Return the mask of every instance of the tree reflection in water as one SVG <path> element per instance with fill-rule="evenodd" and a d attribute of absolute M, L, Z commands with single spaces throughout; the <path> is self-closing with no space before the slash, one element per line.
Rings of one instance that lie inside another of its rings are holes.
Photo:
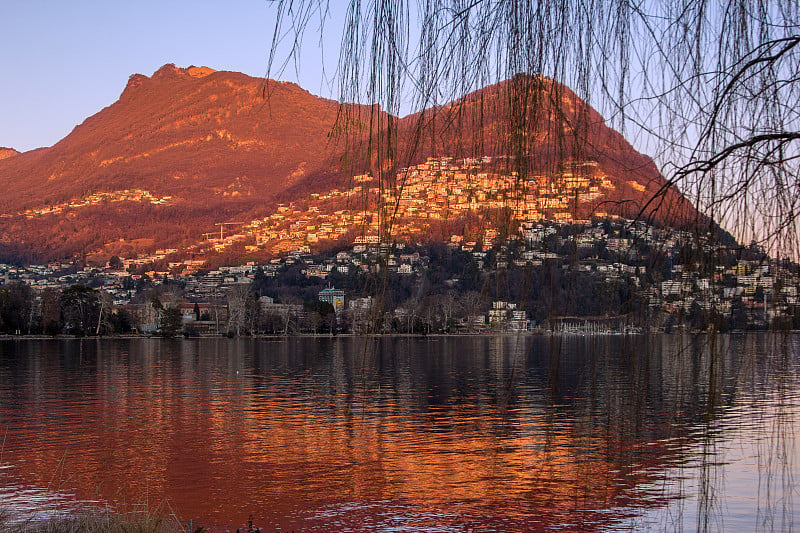
<path fill-rule="evenodd" d="M 261 526 L 308 531 L 383 531 L 389 528 L 420 531 L 599 530 L 783 530 L 792 528 L 796 445 L 798 336 L 777 334 L 697 336 L 674 334 L 653 336 L 288 338 L 262 339 L 26 341 L 0 343 L 0 423 L 8 432 L 2 460 L 12 466 L 0 473 L 6 492 L 25 485 L 46 488 L 55 465 L 63 465 L 60 486 L 80 498 L 137 504 L 144 493 L 153 501 L 168 499 L 180 517 L 219 524 L 241 524 L 251 513 Z"/>

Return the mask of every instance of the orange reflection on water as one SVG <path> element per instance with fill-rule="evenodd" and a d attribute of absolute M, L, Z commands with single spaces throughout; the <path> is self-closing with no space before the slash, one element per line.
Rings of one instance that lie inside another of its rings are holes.
<path fill-rule="evenodd" d="M 97 498 L 126 505 L 167 500 L 182 519 L 237 526 L 251 516 L 264 527 L 304 531 L 349 530 L 398 523 L 409 529 L 434 524 L 488 531 L 563 525 L 565 529 L 600 527 L 616 517 L 612 509 L 637 501 L 637 486 L 657 479 L 658 466 L 668 451 L 652 444 L 647 450 L 648 464 L 638 459 L 642 443 L 621 437 L 612 419 L 599 435 L 583 427 L 586 421 L 531 402 L 501 402 L 494 387 L 507 381 L 509 363 L 501 357 L 490 358 L 473 373 L 484 377 L 453 384 L 448 401 L 427 401 L 429 391 L 418 370 L 428 362 L 398 365 L 394 355 L 360 359 L 352 355 L 360 350 L 344 341 L 297 346 L 298 357 L 283 352 L 285 344 L 223 341 L 135 341 L 87 344 L 76 362 L 63 346 L 40 345 L 28 353 L 26 367 L 3 368 L 26 375 L 14 388 L 3 388 L 2 415 L 9 432 L 2 460 L 14 466 L 15 474 L 29 482 L 74 491 L 78 498 Z M 438 383 L 452 379 L 453 363 L 437 364 L 432 381 Z M 480 345 L 464 359 L 482 360 L 482 353 L 506 349 Z"/>

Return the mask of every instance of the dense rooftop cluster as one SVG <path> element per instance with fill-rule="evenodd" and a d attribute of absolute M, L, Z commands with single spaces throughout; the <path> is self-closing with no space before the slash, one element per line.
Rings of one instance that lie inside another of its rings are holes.
<path fill-rule="evenodd" d="M 481 220 L 481 229 L 496 233 L 491 214 L 499 210 L 508 210 L 514 220 L 525 221 L 547 219 L 565 221 L 572 220 L 578 206 L 596 202 L 615 187 L 610 178 L 602 174 L 594 161 L 567 162 L 553 175 L 539 175 L 523 180 L 512 170 L 508 170 L 506 158 L 488 157 L 455 160 L 450 157 L 430 158 L 424 163 L 400 170 L 395 184 L 382 190 L 370 175 L 355 175 L 351 188 L 335 188 L 324 193 L 313 193 L 305 200 L 280 205 L 270 216 L 234 225 L 234 231 L 227 235 L 210 232 L 203 235 L 208 239 L 191 248 L 191 252 L 198 254 L 221 253 L 238 245 L 244 245 L 244 253 L 253 254 L 264 251 L 270 254 L 278 254 L 315 247 L 326 241 L 335 242 L 347 236 L 368 243 L 387 242 L 386 235 L 391 235 L 392 240 L 411 242 L 430 235 L 435 225 L 475 215 Z M 645 186 L 631 180 L 630 184 L 642 190 Z"/>
<path fill-rule="evenodd" d="M 148 203 L 154 205 L 170 205 L 175 202 L 172 196 L 157 197 L 148 191 L 139 189 L 126 189 L 112 192 L 100 192 L 92 194 L 82 198 L 37 208 L 31 208 L 27 209 L 20 214 L 28 218 L 32 218 L 49 215 L 54 215 L 76 210 L 87 207 L 100 205 L 105 203 L 126 202 L 137 202 Z M 12 215 L 6 215 L 8 218 Z"/>
<path fill-rule="evenodd" d="M 136 260 L 113 259 L 105 266 L 88 266 L 75 261 L 23 267 L 0 265 L 0 288 L 3 292 L 0 328 L 7 333 L 50 333 L 175 332 L 221 334 L 325 332 L 457 332 L 512 331 L 621 332 L 714 327 L 719 330 L 800 326 L 800 273 L 796 264 L 771 260 L 756 246 L 741 247 L 731 240 L 723 243 L 712 237 L 615 218 L 565 223 L 539 220 L 522 224 L 517 234 L 502 239 L 486 231 L 475 242 L 454 234 L 446 244 L 358 242 L 335 252 L 312 254 L 306 247 L 263 262 L 204 269 L 201 263 L 174 262 L 172 270 L 155 271 Z M 179 250 L 159 250 L 156 256 L 164 263 Z"/>

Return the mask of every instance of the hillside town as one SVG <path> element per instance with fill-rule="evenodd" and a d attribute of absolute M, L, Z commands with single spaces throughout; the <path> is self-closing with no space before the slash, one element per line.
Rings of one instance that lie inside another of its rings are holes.
<path fill-rule="evenodd" d="M 702 235 L 622 219 L 600 218 L 582 221 L 531 221 L 521 224 L 517 233 L 506 238 L 469 241 L 454 233 L 446 243 L 385 243 L 360 241 L 338 251 L 311 253 L 307 247 L 279 255 L 269 261 L 204 269 L 201 261 L 168 262 L 179 250 L 161 250 L 150 258 L 168 266 L 162 270 L 149 270 L 137 259 L 112 258 L 106 265 L 87 265 L 75 260 L 25 267 L 0 264 L 0 331 L 7 334 L 47 334 L 96 335 L 124 333 L 175 335 L 228 335 L 326 333 L 472 333 L 507 332 L 618 333 L 709 329 L 721 331 L 800 327 L 800 272 L 796 263 L 772 261 L 757 245 L 744 247 Z"/>
<path fill-rule="evenodd" d="M 158 206 L 167 206 L 173 204 L 174 200 L 172 196 L 167 196 L 159 197 L 155 196 L 148 191 L 140 189 L 126 189 L 113 192 L 100 192 L 92 194 L 80 199 L 75 199 L 71 201 L 54 204 L 39 208 L 29 208 L 19 214 L 24 216 L 29 219 L 49 215 L 55 215 L 83 208 L 110 203 L 129 202 L 136 202 L 147 203 Z M 11 217 L 11 215 L 0 215 L 1 216 Z"/>
<path fill-rule="evenodd" d="M 600 172 L 596 161 L 564 162 L 555 173 L 521 179 L 516 171 L 506 169 L 506 158 L 485 157 L 456 160 L 451 157 L 428 158 L 424 163 L 399 170 L 394 183 L 381 189 L 375 178 L 367 174 L 353 176 L 351 188 L 335 188 L 325 193 L 313 193 L 304 201 L 278 205 L 276 212 L 267 217 L 240 223 L 232 223 L 229 234 L 210 232 L 204 234 L 205 240 L 189 250 L 194 254 L 219 253 L 243 244 L 245 253 L 256 253 L 263 250 L 273 255 L 317 247 L 325 241 L 334 242 L 349 236 L 361 243 L 385 242 L 387 234 L 395 241 L 413 241 L 430 234 L 434 226 L 471 215 L 480 216 L 485 234 L 474 236 L 490 241 L 498 230 L 492 227 L 490 213 L 507 209 L 516 221 L 572 220 L 579 206 L 586 206 L 603 198 L 604 194 L 616 188 L 611 179 Z M 627 185 L 644 192 L 646 185 L 630 179 Z M 605 217 L 606 213 L 595 209 L 594 216 Z"/>

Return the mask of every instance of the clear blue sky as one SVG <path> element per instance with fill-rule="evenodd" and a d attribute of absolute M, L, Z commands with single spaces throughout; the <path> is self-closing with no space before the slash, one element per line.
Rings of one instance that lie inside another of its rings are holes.
<path fill-rule="evenodd" d="M 205 65 L 220 70 L 240 71 L 253 76 L 262 76 L 266 73 L 275 17 L 275 6 L 266 0 L 138 0 L 123 2 L 112 0 L 0 0 L 0 49 L 2 53 L 0 92 L 0 145 L 23 151 L 56 143 L 87 117 L 116 101 L 132 73 L 150 75 L 165 63 L 174 63 L 180 67 Z M 301 73 L 297 74 L 292 65 L 278 77 L 283 80 L 295 81 L 313 93 L 329 97 L 336 94 L 326 84 L 322 69 L 322 54 L 316 39 L 305 42 Z M 339 36 L 333 32 L 324 48 L 324 57 L 335 63 Z"/>

